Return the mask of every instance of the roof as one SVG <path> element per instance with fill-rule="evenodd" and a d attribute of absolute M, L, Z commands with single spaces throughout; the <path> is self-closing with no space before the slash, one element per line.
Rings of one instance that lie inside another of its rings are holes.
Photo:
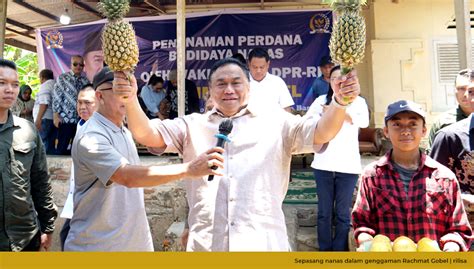
<path fill-rule="evenodd" d="M 71 25 L 95 21 L 99 20 L 103 18 L 98 12 L 96 6 L 99 1 L 89 0 L 85 1 L 71 0 L 46 0 L 38 1 L 8 0 L 7 5 L 7 16 L 5 36 L 5 43 L 20 48 L 36 52 L 35 29 L 58 26 L 62 26 L 59 22 L 59 17 L 66 12 L 71 18 Z M 186 0 L 186 13 L 192 12 L 216 10 L 221 9 L 236 9 L 234 8 L 249 10 L 264 9 L 304 9 L 319 8 L 324 6 L 320 0 Z M 166 14 L 169 15 L 176 14 L 176 0 L 132 0 L 130 12 L 126 15 L 129 17 L 158 16 Z"/>

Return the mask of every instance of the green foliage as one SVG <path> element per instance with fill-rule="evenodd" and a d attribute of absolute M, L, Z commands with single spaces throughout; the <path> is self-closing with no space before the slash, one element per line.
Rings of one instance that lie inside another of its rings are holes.
<path fill-rule="evenodd" d="M 130 0 L 101 0 L 97 5 L 99 12 L 103 14 L 110 21 L 119 20 L 122 18 L 129 12 L 130 8 Z"/>
<path fill-rule="evenodd" d="M 334 11 L 338 14 L 340 14 L 350 12 L 356 12 L 356 13 L 360 11 L 362 6 L 367 4 L 367 0 L 323 0 L 324 5 L 325 4 L 329 4 L 333 10 Z"/>
<path fill-rule="evenodd" d="M 30 86 L 33 90 L 32 96 L 34 97 L 39 89 L 40 83 L 39 76 L 38 78 L 39 69 L 38 65 L 37 54 L 11 46 L 5 44 L 4 53 L 4 58 L 12 61 L 16 63 L 19 76 L 20 85 L 26 84 Z"/>

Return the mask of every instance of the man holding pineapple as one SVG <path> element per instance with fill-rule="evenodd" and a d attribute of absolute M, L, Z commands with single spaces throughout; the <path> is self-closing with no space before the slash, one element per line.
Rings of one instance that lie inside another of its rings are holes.
<path fill-rule="evenodd" d="M 190 232 L 187 247 L 187 251 L 290 251 L 284 217 L 281 207 L 287 190 L 291 156 L 296 153 L 313 152 L 335 136 L 343 124 L 347 105 L 359 95 L 361 89 L 354 71 L 338 79 L 333 101 L 324 115 L 308 115 L 303 118 L 287 113 L 283 110 L 269 111 L 263 107 L 248 102 L 250 84 L 248 70 L 243 64 L 234 59 L 227 58 L 219 61 L 212 68 L 209 77 L 210 97 L 214 104 L 214 108 L 205 114 L 193 114 L 171 120 L 149 120 L 141 109 L 136 94 L 137 90 L 136 79 L 121 72 L 115 72 L 114 89 L 116 94 L 127 97 L 120 100 L 125 100 L 129 127 L 137 142 L 152 148 L 155 153 L 169 151 L 181 153 L 185 163 L 215 146 L 216 140 L 213 135 L 217 133 L 220 122 L 226 118 L 232 118 L 234 127 L 229 137 L 232 141 L 226 144 L 223 157 L 225 165 L 220 170 L 221 175 L 208 182 L 206 178 L 186 181 L 187 198 L 190 209 L 188 220 Z"/>
<path fill-rule="evenodd" d="M 215 135 L 222 120 L 226 118 L 232 118 L 234 127 L 229 137 L 233 141 L 226 144 L 223 159 L 225 163 L 212 182 L 204 179 L 186 181 L 187 198 L 190 209 L 188 220 L 190 232 L 187 247 L 188 251 L 286 251 L 290 249 L 282 207 L 287 188 L 292 154 L 318 151 L 338 133 L 345 119 L 345 108 L 361 93 L 356 73 L 349 70 L 362 56 L 359 50 L 351 50 L 358 58 L 347 57 L 348 52 L 340 51 L 344 57 L 343 71 L 348 74 L 336 79 L 333 100 L 324 115 L 307 115 L 303 118 L 287 113 L 283 109 L 274 110 L 263 107 L 257 103 L 249 103 L 250 76 L 246 67 L 236 59 L 224 59 L 215 63 L 209 74 L 210 99 L 215 106 L 205 114 L 193 114 L 171 120 L 148 119 L 138 103 L 136 78 L 131 74 L 138 62 L 138 47 L 133 27 L 122 18 L 129 11 L 129 2 L 125 0 L 100 0 L 99 9 L 109 19 L 102 33 L 105 61 L 115 73 L 113 91 L 118 96 L 117 101 L 125 103 L 129 127 L 136 141 L 151 148 L 159 154 L 166 151 L 182 153 L 184 163 L 190 161 L 212 149 L 216 143 Z M 209 158 L 208 167 L 219 166 L 220 159 Z M 355 40 L 356 45 L 363 48 L 365 41 Z"/>
<path fill-rule="evenodd" d="M 73 200 L 74 204 L 74 211 L 70 223 L 70 230 L 65 241 L 64 250 L 69 251 L 153 251 L 152 239 L 146 216 L 144 201 L 143 187 L 155 186 L 183 178 L 198 178 L 212 174 L 220 176 L 220 172 L 211 169 L 212 164 L 222 168 L 223 157 L 218 154 L 224 151 L 218 148 L 211 148 L 191 161 L 186 163 L 166 166 L 144 166 L 140 165 L 136 147 L 129 131 L 123 125 L 125 114 L 125 106 L 120 101 L 120 96 L 114 94 L 112 82 L 114 78 L 113 72 L 105 66 L 93 79 L 93 83 L 97 105 L 97 110 L 81 128 L 75 137 L 72 148 L 75 187 Z"/>

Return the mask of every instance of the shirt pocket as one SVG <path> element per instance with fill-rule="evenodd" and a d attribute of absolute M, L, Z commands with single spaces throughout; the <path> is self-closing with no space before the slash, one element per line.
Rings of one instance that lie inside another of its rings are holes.
<path fill-rule="evenodd" d="M 427 190 L 425 197 L 425 212 L 430 216 L 437 219 L 443 218 L 449 214 L 450 208 L 450 202 L 446 193 L 444 190 Z"/>
<path fill-rule="evenodd" d="M 392 192 L 387 190 L 376 188 L 374 188 L 374 197 L 375 203 L 376 209 L 375 207 L 376 215 L 381 218 L 388 215 L 395 215 L 396 213 L 396 208 L 400 208 L 400 205 L 398 200 L 394 198 Z"/>
<path fill-rule="evenodd" d="M 14 145 L 10 151 L 11 163 L 11 171 L 14 176 L 20 178 L 24 180 L 29 179 L 29 175 L 28 174 L 32 165 L 34 157 L 34 150 L 36 147 L 36 142 L 26 142 Z"/>

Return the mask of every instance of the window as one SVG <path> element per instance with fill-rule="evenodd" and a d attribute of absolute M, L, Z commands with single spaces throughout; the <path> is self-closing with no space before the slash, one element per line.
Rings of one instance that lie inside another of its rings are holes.
<path fill-rule="evenodd" d="M 434 71 L 435 73 L 433 81 L 432 96 L 432 112 L 442 112 L 447 110 L 456 106 L 456 102 L 454 88 L 454 81 L 457 74 L 460 69 L 459 59 L 458 46 L 456 41 L 435 41 L 433 49 L 434 53 L 435 61 Z M 474 63 L 474 55 L 471 55 L 471 63 Z M 474 46 L 471 51 L 474 52 Z"/>

